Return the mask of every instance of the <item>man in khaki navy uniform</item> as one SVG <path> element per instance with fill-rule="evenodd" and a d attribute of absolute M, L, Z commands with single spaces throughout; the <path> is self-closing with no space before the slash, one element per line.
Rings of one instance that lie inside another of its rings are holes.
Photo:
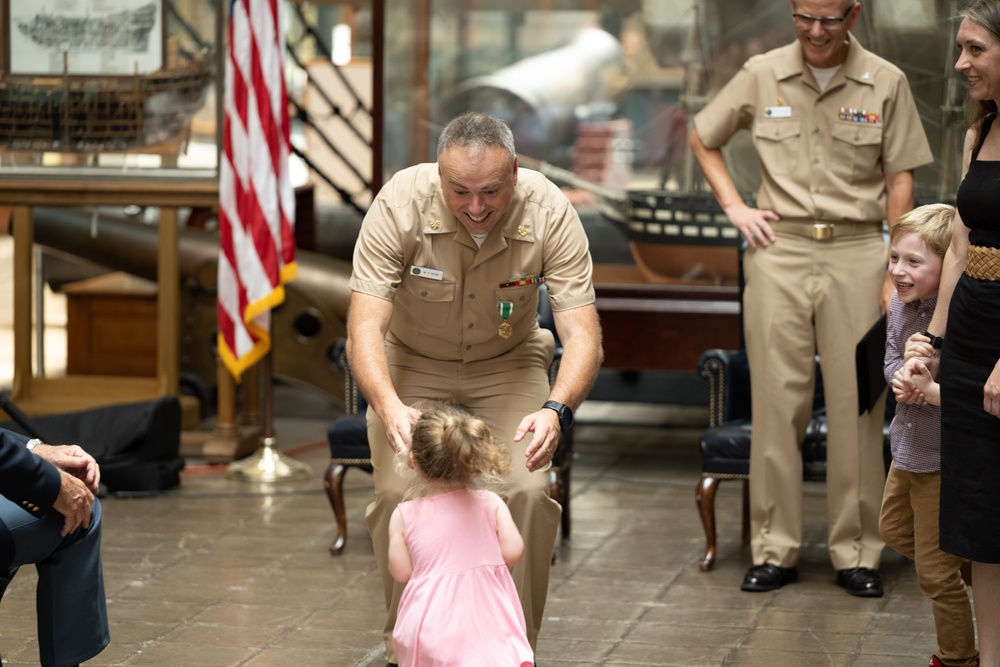
<path fill-rule="evenodd" d="M 744 591 L 768 591 L 796 580 L 802 539 L 802 469 L 800 445 L 810 416 L 814 382 L 814 354 L 819 351 L 828 417 L 827 478 L 829 550 L 837 582 L 853 595 L 875 597 L 883 595 L 879 567 L 882 548 L 877 524 L 885 477 L 881 446 L 885 396 L 859 417 L 855 347 L 888 306 L 892 288 L 886 277 L 887 250 L 882 233 L 882 220 L 894 221 L 913 206 L 913 169 L 933 160 L 905 75 L 897 67 L 866 51 L 849 32 L 860 18 L 861 3 L 842 0 L 793 0 L 790 4 L 798 41 L 750 59 L 695 118 L 690 144 L 722 208 L 746 240 L 744 305 L 745 339 L 751 373 L 753 429 L 750 468 L 750 501 L 753 564 L 741 584 Z M 739 128 L 751 130 L 763 177 L 755 208 L 748 207 L 738 195 L 720 150 Z"/>
<path fill-rule="evenodd" d="M 384 584 L 388 616 L 384 637 L 390 664 L 394 662 L 391 634 L 402 586 L 393 580 L 387 564 L 389 518 L 411 481 L 394 470 L 394 453 L 409 444 L 411 426 L 420 414 L 410 406 L 426 398 L 453 401 L 484 420 L 498 439 L 511 445 L 512 457 L 507 503 L 525 542 L 525 555 L 512 573 L 522 601 L 529 639 L 534 648 L 544 609 L 551 560 L 561 509 L 548 495 L 547 471 L 562 428 L 572 427 L 572 414 L 589 392 L 603 357 L 588 244 L 579 216 L 559 189 L 538 172 L 518 169 L 511 131 L 503 122 L 484 114 L 467 113 L 449 123 L 438 142 L 437 164 L 423 164 L 400 171 L 382 189 L 365 217 L 354 254 L 347 348 L 351 369 L 369 405 L 368 420 L 376 495 L 366 517 Z M 559 375 L 550 390 L 548 371 L 554 348 L 553 335 L 536 323 L 539 286 L 543 279 L 550 295 L 556 327 L 564 349 Z"/>

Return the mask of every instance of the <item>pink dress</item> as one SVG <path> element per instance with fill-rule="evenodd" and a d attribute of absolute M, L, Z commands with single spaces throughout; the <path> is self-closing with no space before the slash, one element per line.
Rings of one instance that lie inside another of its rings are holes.
<path fill-rule="evenodd" d="M 413 566 L 412 575 L 401 596 L 393 637 L 396 656 L 401 667 L 532 667 L 533 652 L 528 642 L 522 608 L 510 573 L 502 558 L 494 513 L 490 506 L 490 492 L 458 490 L 431 497 L 415 499 L 399 505 L 404 524 L 404 536 Z"/>

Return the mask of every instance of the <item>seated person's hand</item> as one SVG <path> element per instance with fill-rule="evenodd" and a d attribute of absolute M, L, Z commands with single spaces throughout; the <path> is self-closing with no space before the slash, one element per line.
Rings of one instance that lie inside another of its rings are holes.
<path fill-rule="evenodd" d="M 90 523 L 91 507 L 94 500 L 94 496 L 82 481 L 65 471 L 60 469 L 61 486 L 57 497 L 53 505 L 54 509 L 64 516 L 65 520 L 61 535 L 66 536 L 80 527 L 88 528 Z"/>
<path fill-rule="evenodd" d="M 62 471 L 71 475 L 82 481 L 92 493 L 97 493 L 100 481 L 100 474 L 99 465 L 93 457 L 78 445 L 64 445 L 58 446 L 43 444 L 38 444 L 33 451 L 37 455 L 53 464 Z"/>

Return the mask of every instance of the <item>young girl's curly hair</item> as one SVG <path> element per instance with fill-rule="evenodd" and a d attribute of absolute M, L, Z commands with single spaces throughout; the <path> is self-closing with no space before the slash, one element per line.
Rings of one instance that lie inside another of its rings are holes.
<path fill-rule="evenodd" d="M 495 488 L 501 483 L 510 466 L 510 453 L 505 445 L 493 437 L 485 423 L 481 419 L 449 405 L 437 404 L 423 410 L 422 415 L 413 427 L 409 454 L 427 480 L 438 482 L 446 482 L 469 488 Z"/>

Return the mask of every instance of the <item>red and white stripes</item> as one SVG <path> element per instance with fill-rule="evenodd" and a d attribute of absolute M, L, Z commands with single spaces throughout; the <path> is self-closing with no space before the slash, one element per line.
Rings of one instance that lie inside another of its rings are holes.
<path fill-rule="evenodd" d="M 279 21 L 280 0 L 232 0 L 228 28 L 229 49 L 225 67 L 224 118 L 220 172 L 218 295 L 219 355 L 236 379 L 270 350 L 270 310 L 284 300 L 284 284 L 294 278 L 296 270 L 294 232 L 295 199 L 289 176 L 290 133 L 286 85 L 283 71 L 285 40 Z"/>

